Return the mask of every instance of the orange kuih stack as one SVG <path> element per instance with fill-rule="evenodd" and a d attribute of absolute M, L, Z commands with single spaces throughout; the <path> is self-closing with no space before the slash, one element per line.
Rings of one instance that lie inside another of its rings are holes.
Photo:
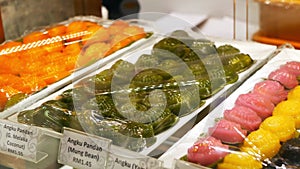
<path fill-rule="evenodd" d="M 2 111 L 29 95 L 39 91 L 49 85 L 56 82 L 69 75 L 74 71 L 78 69 L 86 66 L 140 39 L 147 36 L 143 28 L 137 26 L 133 26 L 124 21 L 114 21 L 111 25 L 106 27 L 90 21 L 83 21 L 73 21 L 68 24 L 61 24 L 48 27 L 40 31 L 35 31 L 24 36 L 20 40 L 8 41 L 0 46 L 0 111 Z"/>

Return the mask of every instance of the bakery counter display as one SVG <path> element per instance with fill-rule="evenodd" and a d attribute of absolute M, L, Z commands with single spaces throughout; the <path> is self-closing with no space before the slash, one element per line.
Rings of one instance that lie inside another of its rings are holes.
<path fill-rule="evenodd" d="M 123 52 L 132 50 L 147 42 L 153 31 L 151 27 L 144 22 L 141 26 L 137 21 L 128 20 L 104 21 L 99 18 L 91 16 L 75 17 L 63 22 L 30 31 L 18 39 L 7 41 L 0 45 L 0 103 L 0 117 L 7 117 L 12 113 L 21 109 L 48 95 L 66 85 L 79 78 L 83 75 L 92 71 L 98 66 L 118 57 Z"/>
<path fill-rule="evenodd" d="M 117 153 L 123 148 L 142 155 L 147 155 L 154 150 L 175 132 L 197 115 L 206 107 L 228 91 L 235 88 L 266 62 L 276 49 L 276 47 L 257 43 L 221 40 L 215 41 L 195 38 L 190 31 L 179 30 L 157 38 L 152 44 L 140 50 L 125 54 L 120 58 L 108 63 L 92 73 L 67 86 L 27 108 L 8 117 L 9 121 L 30 126 L 36 126 L 45 133 L 56 138 L 64 137 L 66 128 L 86 133 L 111 140 L 113 147 L 110 153 Z M 118 161 L 118 158 L 113 161 Z"/>
<path fill-rule="evenodd" d="M 284 49 L 246 81 L 221 104 L 202 120 L 195 127 L 160 158 L 169 167 L 180 166 L 184 166 L 183 168 L 244 168 L 299 168 L 299 133 L 300 126 L 299 95 L 300 55 L 299 51 L 291 49 Z"/>

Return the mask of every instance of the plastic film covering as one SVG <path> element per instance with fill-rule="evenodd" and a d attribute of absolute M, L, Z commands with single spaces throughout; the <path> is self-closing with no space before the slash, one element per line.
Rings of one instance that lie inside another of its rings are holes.
<path fill-rule="evenodd" d="M 249 55 L 241 53 L 238 49 L 230 45 L 223 45 L 217 46 L 211 41 L 205 39 L 192 37 L 188 31 L 178 30 L 159 38 L 147 53 L 134 57 L 133 53 L 128 54 L 124 59 L 119 59 L 104 67 L 92 75 L 83 78 L 74 84 L 72 88 L 65 90 L 54 99 L 46 101 L 39 106 L 33 109 L 24 110 L 18 114 L 18 122 L 33 125 L 50 128 L 58 132 L 64 127 L 69 127 L 113 140 L 114 145 L 124 147 L 133 151 L 139 152 L 152 145 L 156 142 L 156 136 L 165 132 L 177 124 L 181 117 L 184 117 L 200 107 L 205 103 L 205 99 L 209 98 L 229 84 L 235 83 L 239 78 L 238 73 L 242 72 L 249 68 L 255 62 Z M 134 58 L 132 62 L 129 61 L 131 54 Z"/>

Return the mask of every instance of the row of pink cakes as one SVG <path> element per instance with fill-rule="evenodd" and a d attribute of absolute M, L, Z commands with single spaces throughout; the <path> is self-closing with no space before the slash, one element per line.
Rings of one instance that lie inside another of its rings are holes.
<path fill-rule="evenodd" d="M 287 112 L 282 113 L 277 109 L 282 109 L 280 104 L 287 100 L 288 95 L 299 83 L 297 79 L 300 75 L 300 62 L 292 61 L 286 63 L 270 73 L 267 78 L 256 84 L 252 90 L 245 94 L 240 94 L 236 100 L 233 108 L 223 111 L 223 118 L 217 120 L 216 124 L 208 129 L 208 133 L 204 137 L 200 137 L 188 150 L 186 161 L 199 164 L 203 166 L 222 168 L 238 167 L 247 168 L 263 168 L 263 163 L 277 154 L 281 146 L 281 143 L 295 137 L 296 128 L 300 129 L 300 113 Z M 279 130 L 285 130 L 282 132 Z"/>

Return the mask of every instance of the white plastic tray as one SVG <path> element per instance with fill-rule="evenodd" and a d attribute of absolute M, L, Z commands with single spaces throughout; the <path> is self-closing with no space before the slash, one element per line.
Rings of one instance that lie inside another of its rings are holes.
<path fill-rule="evenodd" d="M 5 118 L 15 113 L 20 111 L 29 106 L 33 104 L 39 100 L 55 92 L 63 87 L 96 70 L 100 67 L 106 64 L 111 61 L 120 57 L 125 53 L 129 53 L 133 51 L 154 40 L 154 36 L 150 36 L 149 38 L 144 38 L 137 41 L 132 44 L 117 51 L 108 56 L 103 58 L 88 66 L 80 69 L 76 71 L 70 75 L 50 85 L 38 92 L 30 95 L 26 98 L 15 105 L 1 112 L 0 113 L 0 118 Z M 66 24 L 72 21 L 77 20 L 86 20 L 95 22 L 106 26 L 110 25 L 114 21 L 106 20 L 101 20 L 101 18 L 89 16 L 85 17 L 83 16 L 81 17 L 75 17 L 57 24 Z M 152 26 L 151 22 L 147 22 L 142 20 L 128 20 L 128 24 L 138 25 L 144 28 L 145 32 L 156 32 Z M 40 28 L 36 30 L 41 30 Z"/>
<path fill-rule="evenodd" d="M 172 168 L 173 163 L 174 159 L 178 159 L 185 155 L 186 155 L 188 148 L 192 146 L 193 144 L 202 133 L 207 133 L 208 128 L 214 126 L 215 120 L 217 118 L 223 117 L 223 112 L 228 109 L 231 109 L 234 105 L 235 101 L 239 95 L 251 91 L 256 83 L 260 82 L 270 74 L 274 70 L 288 61 L 300 61 L 300 51 L 292 49 L 284 49 L 273 58 L 265 65 L 248 79 L 225 100 L 212 111 L 202 120 L 197 124 L 183 137 L 177 142 L 167 151 L 158 159 L 164 161 L 164 166 L 167 168 Z"/>
<path fill-rule="evenodd" d="M 198 115 L 203 110 L 220 97 L 223 97 L 224 93 L 226 96 L 226 92 L 230 90 L 234 90 L 236 88 L 244 81 L 253 73 L 265 63 L 272 55 L 276 48 L 275 46 L 266 45 L 252 42 L 234 41 L 230 40 L 214 39 L 210 39 L 215 42 L 216 46 L 218 46 L 226 44 L 230 44 L 238 48 L 241 52 L 249 54 L 255 60 L 256 60 L 255 64 L 251 66 L 248 70 L 239 74 L 239 78 L 238 81 L 233 84 L 227 85 L 221 90 L 217 93 L 211 97 L 205 100 L 205 104 L 190 114 L 186 116 L 180 118 L 179 122 L 174 126 L 168 130 L 158 135 L 157 136 L 157 140 L 155 144 L 148 148 L 145 149 L 140 153 L 146 155 L 148 154 L 160 145 L 188 122 Z"/>

